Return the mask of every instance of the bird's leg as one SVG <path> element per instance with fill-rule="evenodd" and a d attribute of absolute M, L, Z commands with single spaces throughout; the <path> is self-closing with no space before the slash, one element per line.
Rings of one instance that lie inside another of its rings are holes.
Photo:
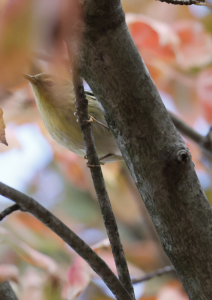
<path fill-rule="evenodd" d="M 108 154 L 99 158 L 99 162 L 100 161 L 104 159 L 115 155 L 111 153 Z M 100 163 L 105 164 L 103 162 Z"/>
<path fill-rule="evenodd" d="M 89 120 L 84 120 L 84 122 L 89 123 L 94 123 L 95 122 L 99 124 L 110 131 L 109 127 L 104 124 L 101 122 L 97 120 L 93 117 L 90 115 L 89 116 Z M 74 112 L 74 115 L 77 116 L 77 112 Z M 77 123 L 78 121 L 78 116 L 77 118 Z"/>
<path fill-rule="evenodd" d="M 99 124 L 105 128 L 109 130 L 110 130 L 108 126 L 107 126 L 101 122 L 97 120 L 93 117 L 90 115 L 89 116 L 89 120 L 84 120 L 84 122 L 90 123 L 94 123 L 95 122 Z"/>
<path fill-rule="evenodd" d="M 100 161 L 99 163 L 101 164 L 97 165 L 90 165 L 88 162 L 86 163 L 87 167 L 92 168 L 96 167 L 100 167 L 100 165 L 104 165 L 104 163 Z M 85 155 L 84 158 L 85 159 L 87 160 L 87 155 Z"/>
<path fill-rule="evenodd" d="M 86 165 L 87 163 L 87 167 L 91 168 L 96 167 L 100 167 L 98 166 L 106 164 L 100 160 L 102 160 L 109 157 L 113 156 L 115 154 L 108 153 L 110 154 L 108 154 L 104 156 L 99 158 L 99 161 L 100 165 L 91 165 L 87 162 Z M 87 159 L 87 155 L 86 156 L 85 154 L 84 159 Z"/>

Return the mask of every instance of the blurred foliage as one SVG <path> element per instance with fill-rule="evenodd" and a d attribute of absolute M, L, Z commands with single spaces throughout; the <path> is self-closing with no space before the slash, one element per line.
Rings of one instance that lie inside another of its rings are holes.
<path fill-rule="evenodd" d="M 9 147 L 0 144 L 1 155 L 23 147 L 16 130 L 21 124 L 35 123 L 53 151 L 53 160 L 40 170 L 35 170 L 32 177 L 26 183 L 26 192 L 52 211 L 59 218 L 93 247 L 115 272 L 115 267 L 110 248 L 105 240 L 106 234 L 89 171 L 83 159 L 58 145 L 50 136 L 45 128 L 37 110 L 31 89 L 20 74 L 24 73 L 35 74 L 42 72 L 58 74 L 62 77 L 69 78 L 67 50 L 63 38 L 67 22 L 73 22 L 70 33 L 78 38 L 74 25 L 80 16 L 80 11 L 76 1 L 42 0 L 2 0 L 0 4 L 0 63 L 1 67 L 0 82 L 0 139 L 5 143 L 4 124 L 6 124 L 6 137 Z M 127 24 L 136 45 L 147 66 L 149 71 L 167 106 L 189 125 L 204 134 L 208 132 L 212 119 L 212 26 L 211 9 L 203 7 L 191 7 L 170 5 L 152 0 L 122 0 L 126 16 Z M 30 214 L 17 212 L 5 219 L 0 230 L 0 282 L 9 278 L 20 300 L 73 299 L 111 299 L 112 296 L 84 261 L 80 258 L 58 237 L 39 221 Z M 164 255 L 150 219 L 124 163 L 108 164 L 102 168 L 113 208 L 118 224 L 132 277 L 142 276 L 144 273 L 169 264 L 168 258 Z M 141 300 L 183 300 L 188 299 L 180 283 L 175 274 L 168 274 L 136 287 L 137 298 Z M 192 154 L 196 169 L 211 204 L 212 202 L 211 173 L 211 158 L 204 155 L 200 149 L 190 141 L 185 140 Z M 2 117 L 2 109 L 4 113 L 4 121 Z"/>

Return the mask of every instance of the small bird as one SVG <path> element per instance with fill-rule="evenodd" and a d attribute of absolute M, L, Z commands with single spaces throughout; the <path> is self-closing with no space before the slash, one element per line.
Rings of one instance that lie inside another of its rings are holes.
<path fill-rule="evenodd" d="M 46 127 L 51 136 L 61 145 L 82 157 L 86 158 L 85 150 L 80 128 L 75 111 L 74 101 L 75 99 L 73 85 L 71 81 L 64 79 L 62 79 L 57 76 L 43 73 L 33 76 L 25 74 L 23 75 L 30 83 L 36 102 L 39 111 Z M 92 130 L 95 142 L 97 153 L 101 164 L 110 163 L 121 160 L 124 160 L 115 140 L 106 123 L 103 113 L 103 109 L 92 93 L 89 91 L 85 91 L 85 94 L 88 101 L 88 111 L 90 119 L 88 121 L 92 123 Z"/>

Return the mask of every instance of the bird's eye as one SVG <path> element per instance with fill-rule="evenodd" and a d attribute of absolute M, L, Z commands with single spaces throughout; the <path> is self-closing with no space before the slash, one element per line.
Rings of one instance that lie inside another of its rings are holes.
<path fill-rule="evenodd" d="M 55 85 L 54 81 L 46 81 L 46 85 L 49 87 L 53 87 Z"/>

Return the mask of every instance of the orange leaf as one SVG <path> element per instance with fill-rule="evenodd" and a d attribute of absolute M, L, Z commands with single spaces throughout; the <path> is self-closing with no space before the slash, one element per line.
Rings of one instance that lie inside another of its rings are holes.
<path fill-rule="evenodd" d="M 175 34 L 177 34 L 180 40 L 179 51 L 177 57 L 178 62 L 184 69 L 192 67 L 201 67 L 206 64 L 210 63 L 212 60 L 212 39 L 209 33 L 206 31 L 201 23 L 197 21 L 186 20 L 184 21 L 180 21 L 174 24 L 173 27 Z"/>
<path fill-rule="evenodd" d="M 5 133 L 5 128 L 6 128 L 3 118 L 3 112 L 1 108 L 0 109 L 0 143 L 2 143 L 6 145 L 7 147 L 8 145 L 8 144 L 6 140 Z"/>
<path fill-rule="evenodd" d="M 145 55 L 153 55 L 155 59 L 156 57 L 169 61 L 175 59 L 175 54 L 176 46 L 178 46 L 179 40 L 177 35 L 170 26 L 164 23 L 155 20 L 140 14 L 141 15 L 135 14 L 126 14 L 126 20 L 129 30 L 136 45 L 138 49 L 143 58 L 143 54 L 145 60 Z"/>

